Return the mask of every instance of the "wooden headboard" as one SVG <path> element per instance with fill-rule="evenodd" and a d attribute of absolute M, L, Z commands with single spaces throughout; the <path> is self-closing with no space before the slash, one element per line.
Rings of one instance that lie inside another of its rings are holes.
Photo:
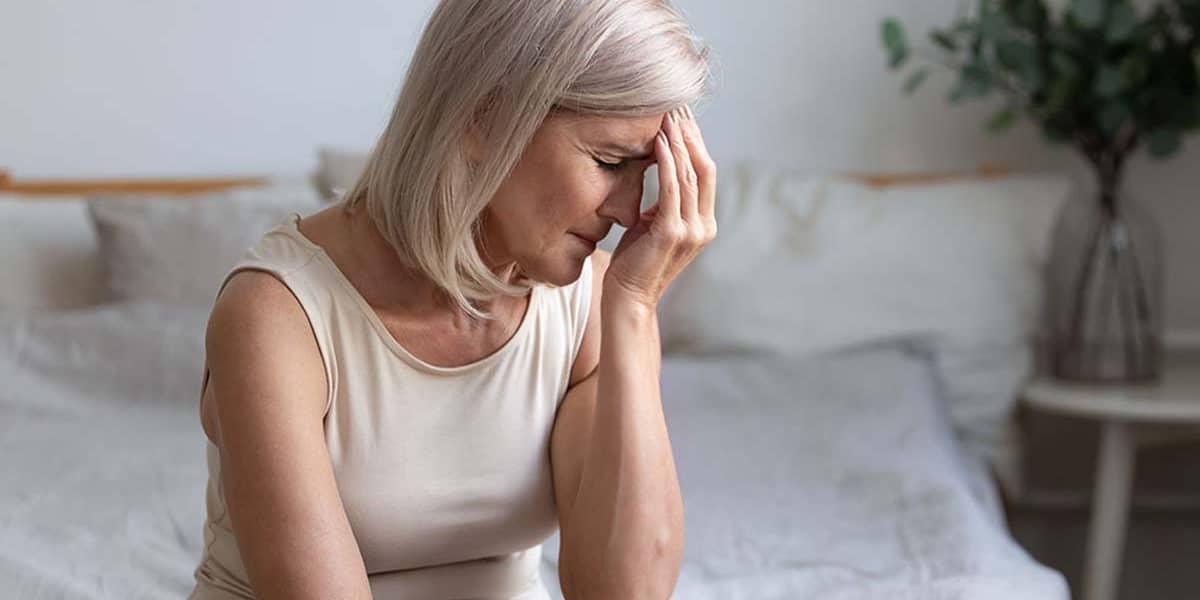
<path fill-rule="evenodd" d="M 881 187 L 905 185 L 935 183 L 963 179 L 993 179 L 1005 177 L 1010 174 L 1010 170 L 1004 165 L 989 163 L 979 165 L 974 171 L 966 171 L 954 173 L 876 173 L 855 172 L 845 173 L 850 177 L 872 186 Z"/>
<path fill-rule="evenodd" d="M 29 180 L 15 179 L 6 171 L 0 169 L 0 193 L 13 193 L 30 196 L 130 195 L 188 195 L 219 191 L 240 187 L 252 187 L 264 185 L 268 181 L 268 177 L 204 178 L 111 179 L 55 179 Z M 873 186 L 888 186 L 927 183 L 966 178 L 998 178 L 1008 174 L 1009 170 L 1002 165 L 984 164 L 975 170 L 956 173 L 916 173 L 898 174 L 876 173 L 845 173 L 851 177 Z"/>
<path fill-rule="evenodd" d="M 264 185 L 270 180 L 266 177 L 208 178 L 84 179 L 15 179 L 6 171 L 0 169 L 0 193 L 11 193 L 32 196 L 131 195 L 189 195 L 215 192 L 240 187 L 254 187 Z"/>

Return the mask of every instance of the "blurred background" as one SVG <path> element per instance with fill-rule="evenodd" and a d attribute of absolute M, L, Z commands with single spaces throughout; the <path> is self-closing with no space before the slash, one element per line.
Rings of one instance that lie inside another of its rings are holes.
<path fill-rule="evenodd" d="M 0 167 L 16 180 L 245 177 L 310 178 L 318 168 L 318 154 L 367 152 L 385 123 L 432 1 L 184 0 L 41 0 L 0 3 Z M 716 93 L 697 111 L 709 148 L 718 162 L 810 173 L 928 174 L 969 172 L 988 164 L 1014 172 L 1061 173 L 1082 186 L 1092 177 L 1086 162 L 1068 147 L 1050 145 L 1035 125 L 1022 118 L 1005 134 L 990 133 L 982 126 L 1002 103 L 997 96 L 953 107 L 945 98 L 957 75 L 937 70 L 912 96 L 903 92 L 904 78 L 890 69 L 880 33 L 884 18 L 900 18 L 914 43 L 923 43 L 924 32 L 948 25 L 963 8 L 958 0 L 755 0 L 736 4 L 718 0 L 677 0 L 677 4 L 717 56 Z M 1015 539 L 1038 561 L 1063 573 L 1077 593 L 1082 576 L 1098 436 L 1097 421 L 1019 410 L 1025 441 L 1018 490 L 1006 496 L 1008 525 Z M 1140 452 L 1120 586 L 1123 598 L 1191 598 L 1200 582 L 1195 570 L 1200 552 L 1200 444 L 1186 444 Z M 1136 153 L 1125 168 L 1129 195 L 1158 220 L 1164 250 L 1163 336 L 1169 349 L 1200 348 L 1200 200 L 1200 144 L 1187 137 L 1168 161 Z"/>
<path fill-rule="evenodd" d="M 315 147 L 368 150 L 385 123 L 431 2 L 349 2 L 335 7 L 326 3 L 273 1 L 149 2 L 122 0 L 102 3 L 51 0 L 0 6 L 0 50 L 4 51 L 4 110 L 0 116 L 0 154 L 5 168 L 21 176 L 145 176 L 303 174 L 315 167 Z M 1046 145 L 1035 128 L 1024 122 L 1007 135 L 991 136 L 980 126 L 1000 102 L 997 98 L 950 108 L 941 94 L 954 81 L 949 73 L 938 72 L 915 98 L 904 97 L 901 78 L 890 74 L 879 41 L 880 22 L 889 15 L 903 18 L 915 35 L 948 24 L 961 7 L 958 0 L 896 1 L 844 0 L 835 9 L 825 3 L 759 0 L 732 9 L 722 2 L 686 0 L 677 3 L 719 56 L 718 92 L 700 116 L 716 160 L 750 159 L 812 170 L 886 172 L 948 172 L 973 169 L 982 163 L 1001 163 L 1015 170 L 1082 169 L 1071 151 Z M 1193 192 L 1200 183 L 1194 139 L 1169 165 L 1137 156 L 1129 169 L 1130 186 L 1164 226 L 1167 246 L 1167 329 L 1180 336 L 1200 329 L 1200 284 L 1187 257 L 1200 255 L 1200 236 L 1191 235 L 1200 214 Z"/>

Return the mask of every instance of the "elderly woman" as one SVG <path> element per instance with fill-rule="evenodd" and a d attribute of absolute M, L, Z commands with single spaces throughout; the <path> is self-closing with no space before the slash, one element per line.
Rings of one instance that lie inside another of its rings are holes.
<path fill-rule="evenodd" d="M 308 217 L 292 216 L 264 236 L 229 273 L 211 313 L 200 412 L 208 443 L 209 478 L 204 550 L 192 599 L 467 598 L 547 598 L 538 570 L 541 541 L 560 528 L 559 578 L 566 598 L 666 598 L 678 579 L 684 536 L 682 502 L 659 396 L 660 360 L 655 307 L 668 284 L 714 236 L 714 169 L 688 105 L 704 93 L 710 77 L 706 56 L 668 0 L 442 0 L 425 28 L 397 104 L 362 176 L 340 203 Z M 658 203 L 641 212 L 643 171 L 657 164 Z M 595 247 L 615 223 L 628 228 L 611 256 Z"/>

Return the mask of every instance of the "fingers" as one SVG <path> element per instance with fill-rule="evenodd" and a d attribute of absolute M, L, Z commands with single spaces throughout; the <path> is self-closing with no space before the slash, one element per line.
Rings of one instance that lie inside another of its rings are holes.
<path fill-rule="evenodd" d="M 679 189 L 675 161 L 670 149 L 666 131 L 666 118 L 664 118 L 664 129 L 657 134 L 655 142 L 655 150 L 659 184 L 659 189 L 657 206 L 659 214 L 666 218 L 679 219 Z"/>
<path fill-rule="evenodd" d="M 698 180 L 684 136 L 683 126 L 682 122 L 688 118 L 681 107 L 668 113 L 666 131 L 678 181 L 679 215 L 686 222 L 691 222 L 695 220 L 697 213 Z"/>
<path fill-rule="evenodd" d="M 716 186 L 716 167 L 707 150 L 694 115 L 690 107 L 685 105 L 684 110 L 686 117 L 682 122 L 682 131 L 691 159 L 691 164 L 697 178 L 697 209 L 701 218 L 706 220 L 714 218 L 714 210 Z"/>

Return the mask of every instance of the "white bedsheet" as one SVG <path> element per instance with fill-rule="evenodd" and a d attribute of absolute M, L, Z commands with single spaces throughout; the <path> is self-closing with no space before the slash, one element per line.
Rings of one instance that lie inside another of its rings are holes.
<path fill-rule="evenodd" d="M 852 352 L 789 364 L 743 359 L 666 359 L 663 370 L 664 399 L 686 504 L 688 553 L 675 597 L 686 599 L 908 598 L 1057 600 L 1068 598 L 1062 576 L 1035 563 L 1005 534 L 990 486 L 976 461 L 963 461 L 934 400 L 923 363 L 895 349 Z M 196 407 L 200 365 L 201 312 L 150 305 L 117 305 L 51 317 L 0 317 L 0 586 L 0 596 L 25 599 L 182 598 L 192 588 L 192 571 L 200 554 L 205 476 L 204 443 Z M 544 574 L 553 590 L 557 538 L 546 545 Z"/>
<path fill-rule="evenodd" d="M 676 597 L 692 600 L 843 599 L 849 600 L 1066 599 L 1068 594 L 1062 575 L 1034 562 L 1007 534 L 994 488 L 981 461 L 961 452 L 934 391 L 926 362 L 898 348 L 861 349 L 794 362 L 780 360 L 672 358 L 663 367 L 664 405 L 685 501 L 686 551 Z M 547 563 L 557 555 L 556 538 L 544 547 Z M 543 577 L 554 577 L 554 567 L 547 565 Z"/>

